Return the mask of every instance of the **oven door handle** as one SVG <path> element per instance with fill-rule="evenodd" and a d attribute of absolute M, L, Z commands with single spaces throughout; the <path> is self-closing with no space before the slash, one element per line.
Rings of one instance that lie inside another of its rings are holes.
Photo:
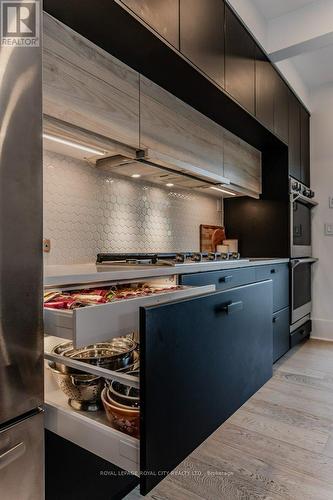
<path fill-rule="evenodd" d="M 303 258 L 301 259 L 292 259 L 291 261 L 291 265 L 292 269 L 296 268 L 298 265 L 305 264 L 312 264 L 318 261 L 318 258 Z"/>

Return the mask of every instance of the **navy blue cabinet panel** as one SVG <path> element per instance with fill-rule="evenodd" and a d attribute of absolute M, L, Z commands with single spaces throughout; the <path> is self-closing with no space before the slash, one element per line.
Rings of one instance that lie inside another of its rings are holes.
<path fill-rule="evenodd" d="M 272 376 L 272 281 L 266 281 L 204 296 L 140 309 L 140 337 L 141 429 L 140 462 L 143 473 L 141 480 L 141 493 L 148 493 L 164 476 L 162 471 L 171 471 Z"/>
<path fill-rule="evenodd" d="M 272 279 L 273 281 L 273 312 L 278 311 L 289 306 L 289 263 L 281 264 L 266 266 L 256 266 L 256 280 L 259 281 L 259 280 Z"/>
<path fill-rule="evenodd" d="M 288 307 L 283 310 L 273 314 L 273 362 L 275 362 L 289 350 L 289 326 L 290 312 Z"/>
<path fill-rule="evenodd" d="M 310 141 L 309 137 L 310 131 L 310 115 L 304 107 L 301 107 L 301 176 L 300 180 L 306 185 L 310 187 Z"/>
<path fill-rule="evenodd" d="M 200 286 L 210 284 L 215 284 L 217 290 L 226 290 L 234 287 L 251 283 L 256 281 L 255 272 L 255 268 L 249 267 L 250 268 L 234 269 L 219 271 L 212 271 L 200 273 L 182 275 L 180 278 L 180 283 L 184 285 L 193 286 Z"/>
<path fill-rule="evenodd" d="M 223 88 L 224 85 L 224 0 L 180 0 L 180 51 L 193 63 Z"/>
<path fill-rule="evenodd" d="M 295 178 L 301 180 L 301 113 L 301 106 L 298 100 L 294 94 L 290 92 L 289 97 L 289 146 L 288 150 L 289 154 L 289 174 Z"/>
<path fill-rule="evenodd" d="M 289 102 L 289 89 L 284 81 L 276 71 L 275 72 L 274 97 L 274 132 L 283 140 L 288 144 L 289 118 L 288 114 Z"/>

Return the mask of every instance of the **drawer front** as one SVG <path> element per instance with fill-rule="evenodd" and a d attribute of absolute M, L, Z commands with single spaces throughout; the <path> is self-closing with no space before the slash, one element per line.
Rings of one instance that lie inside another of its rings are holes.
<path fill-rule="evenodd" d="M 273 283 L 273 311 L 275 312 L 280 310 L 289 306 L 289 267 L 288 262 L 284 264 L 273 265 L 265 266 L 257 266 L 255 269 L 256 281 L 263 280 L 272 279 Z"/>
<path fill-rule="evenodd" d="M 307 338 L 309 338 L 311 331 L 312 327 L 312 323 L 311 320 L 310 320 L 301 326 L 290 335 L 290 347 L 292 348 L 303 340 Z"/>
<path fill-rule="evenodd" d="M 215 285 L 216 290 L 227 290 L 235 287 L 252 283 L 256 281 L 255 272 L 254 268 L 250 267 L 248 268 L 236 269 L 232 269 L 220 271 L 214 271 L 183 275 L 180 278 L 181 284 L 189 286 L 201 286 L 211 284 Z"/>
<path fill-rule="evenodd" d="M 145 494 L 163 478 L 157 471 L 171 471 L 272 376 L 272 285 L 270 280 L 215 293 L 208 296 L 141 309 L 140 326 L 141 438 L 140 450 L 141 483 L 141 493 Z"/>
<path fill-rule="evenodd" d="M 281 357 L 289 350 L 289 308 L 286 308 L 274 314 L 273 315 L 273 362 L 277 361 Z"/>

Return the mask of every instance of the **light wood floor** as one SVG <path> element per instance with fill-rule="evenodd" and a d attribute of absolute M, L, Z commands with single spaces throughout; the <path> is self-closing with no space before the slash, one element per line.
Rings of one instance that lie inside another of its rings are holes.
<path fill-rule="evenodd" d="M 311 340 L 292 350 L 276 365 L 273 378 L 267 383 L 240 409 L 182 463 L 145 498 L 163 500 L 207 499 L 218 500 L 252 499 L 315 500 L 328 499 L 333 500 L 333 343 Z M 139 498 L 135 493 L 127 498 Z"/>

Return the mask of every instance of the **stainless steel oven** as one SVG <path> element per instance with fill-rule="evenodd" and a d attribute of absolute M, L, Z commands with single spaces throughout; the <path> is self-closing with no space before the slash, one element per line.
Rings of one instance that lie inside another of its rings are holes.
<path fill-rule="evenodd" d="M 290 209 L 291 251 L 291 258 L 311 257 L 312 253 L 311 240 L 311 216 L 312 208 L 318 204 L 313 200 L 314 192 L 298 181 L 290 177 Z"/>
<path fill-rule="evenodd" d="M 318 259 L 310 257 L 306 258 L 291 259 L 290 263 L 291 269 L 291 323 L 301 322 L 302 319 L 306 320 L 311 312 L 312 303 L 311 298 L 311 278 L 312 266 Z"/>

